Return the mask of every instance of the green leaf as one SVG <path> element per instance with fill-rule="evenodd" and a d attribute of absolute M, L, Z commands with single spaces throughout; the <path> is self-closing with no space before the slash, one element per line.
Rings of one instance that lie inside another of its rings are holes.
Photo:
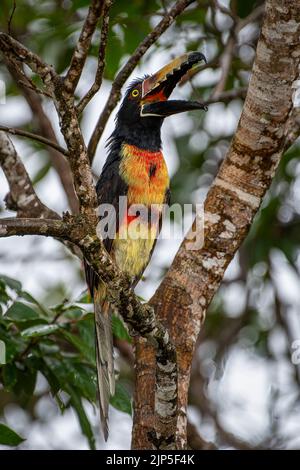
<path fill-rule="evenodd" d="M 39 342 L 39 349 L 42 355 L 53 355 L 57 353 L 59 353 L 60 349 L 58 344 L 46 338 L 45 340 Z"/>
<path fill-rule="evenodd" d="M 251 13 L 257 5 L 257 1 L 255 0 L 239 0 L 236 4 L 237 13 L 239 17 L 244 18 Z"/>
<path fill-rule="evenodd" d="M 87 437 L 91 451 L 96 449 L 95 444 L 95 440 L 90 422 L 89 421 L 84 409 L 81 398 L 78 393 L 77 393 L 70 387 L 69 386 L 67 392 L 68 392 L 71 398 L 71 404 L 75 410 L 76 411 L 83 434 Z"/>
<path fill-rule="evenodd" d="M 5 389 L 10 391 L 13 388 L 17 381 L 17 369 L 15 365 L 12 364 L 8 364 L 3 367 L 2 372 L 3 384 Z"/>
<path fill-rule="evenodd" d="M 26 345 L 25 341 L 19 336 L 21 335 L 14 335 L 6 326 L 6 328 L 0 325 L 0 339 L 4 344 L 5 342 L 6 356 L 6 363 L 8 363 L 12 361 L 16 355 L 20 354 L 24 349 Z"/>
<path fill-rule="evenodd" d="M 10 428 L 4 424 L 0 423 L 0 444 L 5 445 L 12 446 L 16 446 L 23 442 L 25 438 L 23 438 Z"/>
<path fill-rule="evenodd" d="M 86 356 L 93 365 L 95 362 L 95 331 L 94 314 L 92 313 L 86 315 L 82 320 L 77 323 L 78 331 L 79 331 L 79 335 L 82 341 L 86 348 Z"/>
<path fill-rule="evenodd" d="M 0 303 L 4 304 L 6 305 L 9 301 L 11 299 L 6 290 L 6 285 L 0 278 Z M 2 311 L 2 308 L 1 309 Z"/>
<path fill-rule="evenodd" d="M 2 274 L 0 274 L 0 280 L 1 280 L 9 287 L 13 290 L 18 293 L 19 292 L 22 290 L 22 285 L 19 281 Z"/>
<path fill-rule="evenodd" d="M 94 404 L 96 402 L 97 390 L 97 384 L 96 369 L 74 361 L 73 362 L 69 370 L 70 380 L 74 385 L 80 392 L 81 396 L 85 398 Z"/>
<path fill-rule="evenodd" d="M 66 339 L 78 350 L 81 352 L 81 353 L 87 360 L 93 364 L 95 364 L 95 354 L 94 343 L 91 344 L 84 341 L 78 336 L 77 336 L 72 333 L 71 333 L 65 329 L 61 328 L 60 332 L 64 337 Z"/>
<path fill-rule="evenodd" d="M 40 304 L 40 302 L 35 299 L 32 295 L 25 291 L 20 291 L 19 294 L 19 296 L 31 303 L 36 305 L 44 316 L 48 318 L 50 315 L 51 317 L 51 311 L 47 309 L 47 308 Z"/>
<path fill-rule="evenodd" d="M 76 306 L 72 306 L 68 308 L 63 312 L 64 317 L 76 320 L 78 320 L 82 317 L 85 312 L 81 307 Z"/>
<path fill-rule="evenodd" d="M 38 359 L 39 363 L 38 365 L 39 369 L 44 376 L 47 380 L 51 390 L 52 395 L 55 397 L 61 388 L 58 378 L 56 376 L 43 358 L 39 358 L 41 359 Z M 60 401 L 58 405 L 61 405 Z"/>
<path fill-rule="evenodd" d="M 119 382 L 116 383 L 116 388 L 115 395 L 110 398 L 110 404 L 115 408 L 132 416 L 132 411 L 131 398 L 129 393 L 125 387 Z"/>
<path fill-rule="evenodd" d="M 0 365 L 6 364 L 6 345 L 4 341 L 0 340 Z"/>
<path fill-rule="evenodd" d="M 77 299 L 77 303 L 88 304 L 92 303 L 92 299 L 90 294 L 88 290 L 85 290 L 80 296 L 78 300 Z"/>
<path fill-rule="evenodd" d="M 120 318 L 119 316 L 113 315 L 112 320 L 112 327 L 113 335 L 120 339 L 124 340 L 130 343 L 131 343 L 131 338 L 123 322 Z"/>
<path fill-rule="evenodd" d="M 53 324 L 41 324 L 26 329 L 21 332 L 21 336 L 25 338 L 39 337 L 51 334 L 56 331 L 60 328 L 59 325 Z"/>
<path fill-rule="evenodd" d="M 18 369 L 17 372 L 17 381 L 13 388 L 13 391 L 16 395 L 20 401 L 22 406 L 26 406 L 30 399 L 31 399 L 35 389 L 37 374 L 37 369 L 31 369 L 25 364 L 26 369 L 22 370 Z"/>
<path fill-rule="evenodd" d="M 39 318 L 37 312 L 27 305 L 21 302 L 16 301 L 7 311 L 5 317 L 18 322 L 23 322 Z"/>

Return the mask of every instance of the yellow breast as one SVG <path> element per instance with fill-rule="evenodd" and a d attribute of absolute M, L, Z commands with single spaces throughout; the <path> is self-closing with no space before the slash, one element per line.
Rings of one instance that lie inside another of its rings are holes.
<path fill-rule="evenodd" d="M 140 149 L 132 145 L 124 144 L 122 148 L 123 157 L 120 164 L 120 173 L 124 180 L 128 186 L 128 204 L 144 204 L 148 206 L 152 204 L 163 204 L 166 191 L 169 186 L 169 177 L 167 167 L 161 151 L 156 152 L 152 152 Z"/>
<path fill-rule="evenodd" d="M 169 176 L 162 152 L 150 152 L 125 143 L 122 148 L 122 159 L 120 165 L 120 174 L 128 186 L 127 201 L 128 209 L 132 205 L 143 205 L 150 209 L 151 205 L 155 205 L 155 211 L 161 212 L 165 197 L 166 192 L 169 186 Z M 154 217 L 155 223 L 149 224 L 147 220 L 135 220 L 125 219 L 121 225 L 119 232 L 114 242 L 113 252 L 116 263 L 125 272 L 134 277 L 140 275 L 147 266 L 154 243 L 158 235 L 158 229 L 159 217 Z"/>

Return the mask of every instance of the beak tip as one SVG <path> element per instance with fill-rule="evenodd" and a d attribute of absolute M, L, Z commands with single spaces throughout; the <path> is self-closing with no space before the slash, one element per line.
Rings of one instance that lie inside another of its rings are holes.
<path fill-rule="evenodd" d="M 189 55 L 188 59 L 189 63 L 197 63 L 201 61 L 204 61 L 207 65 L 207 60 L 204 54 L 200 52 L 191 52 Z"/>
<path fill-rule="evenodd" d="M 185 73 L 190 69 L 196 64 L 203 61 L 207 64 L 207 59 L 203 53 L 196 51 L 192 52 L 188 52 L 179 57 L 175 59 L 157 72 L 157 73 L 149 76 L 144 79 L 142 83 L 142 98 L 144 98 L 156 88 L 164 82 L 167 82 L 169 79 L 175 76 L 176 81 L 178 83 Z M 169 91 L 165 97 L 168 98 L 176 84 L 175 82 L 169 86 Z M 174 75 L 176 71 L 177 75 Z"/>

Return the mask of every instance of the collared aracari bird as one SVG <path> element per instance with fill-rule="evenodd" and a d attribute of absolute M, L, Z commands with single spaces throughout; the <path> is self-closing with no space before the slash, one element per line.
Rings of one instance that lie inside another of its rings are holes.
<path fill-rule="evenodd" d="M 119 268 L 132 277 L 132 286 L 137 283 L 150 260 L 161 226 L 163 205 L 169 203 L 169 179 L 167 167 L 161 149 L 161 129 L 164 119 L 168 116 L 190 110 L 205 109 L 204 105 L 196 101 L 168 100 L 175 86 L 194 65 L 206 59 L 201 52 L 191 52 L 178 57 L 154 74 L 134 81 L 129 87 L 117 114 L 115 129 L 108 141 L 109 153 L 96 187 L 99 207 L 104 204 L 114 209 L 115 221 L 113 232 L 107 238 L 102 236 L 105 247 Z M 112 310 L 107 297 L 106 286 L 86 262 L 85 266 L 87 283 L 94 302 L 95 310 L 96 340 L 96 357 L 101 423 L 105 439 L 108 437 L 108 412 L 110 396 L 114 395 L 115 385 L 111 323 Z M 139 230 L 144 226 L 143 236 L 131 236 L 129 229 L 137 217 L 130 210 L 133 206 L 142 206 L 148 209 L 155 206 L 156 216 L 146 217 L 140 221 Z M 119 201 L 122 196 L 127 198 L 125 211 L 120 209 Z"/>

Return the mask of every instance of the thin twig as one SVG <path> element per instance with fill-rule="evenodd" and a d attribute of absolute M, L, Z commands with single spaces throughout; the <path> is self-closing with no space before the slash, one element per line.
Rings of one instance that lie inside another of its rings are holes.
<path fill-rule="evenodd" d="M 43 90 L 37 87 L 31 78 L 25 74 L 22 64 L 18 63 L 18 58 L 13 58 L 10 54 L 10 57 L 4 55 L 3 59 L 7 66 L 7 67 L 12 66 L 13 66 L 15 70 L 18 75 L 18 82 L 23 86 L 33 91 L 38 94 L 43 95 L 49 98 L 52 98 L 51 94 L 45 90 Z"/>
<path fill-rule="evenodd" d="M 247 93 L 248 87 L 241 87 L 241 88 L 229 90 L 222 93 L 214 97 L 212 96 L 206 100 L 203 101 L 203 104 L 207 105 L 219 102 L 227 103 L 237 98 L 245 98 Z"/>
<path fill-rule="evenodd" d="M 13 128 L 1 125 L 0 130 L 1 130 L 13 135 L 17 135 L 29 138 L 49 146 L 53 148 L 64 155 L 67 156 L 69 155 L 67 149 L 65 149 L 54 142 L 40 135 L 35 134 L 21 129 Z"/>
<path fill-rule="evenodd" d="M 155 41 L 159 38 L 181 13 L 196 0 L 178 0 L 174 6 L 164 16 L 157 26 L 144 38 L 130 58 L 118 73 L 113 83 L 110 94 L 93 132 L 88 147 L 88 153 L 90 162 L 92 162 L 95 154 L 98 143 L 103 132 L 110 115 L 120 99 L 121 93 L 121 89 L 127 79 L 141 58 Z"/>
<path fill-rule="evenodd" d="M 47 91 L 39 89 L 27 76 L 27 81 L 24 80 L 20 80 L 19 83 L 24 86 L 38 94 L 51 98 L 51 95 Z"/>
<path fill-rule="evenodd" d="M 240 32 L 244 27 L 250 23 L 252 23 L 262 19 L 263 16 L 265 11 L 265 3 L 261 4 L 263 5 L 260 5 L 251 12 L 246 18 L 242 19 L 240 19 L 236 26 L 236 33 Z"/>
<path fill-rule="evenodd" d="M 259 6 L 249 14 L 246 18 L 237 20 L 235 23 L 234 35 L 236 35 L 246 26 L 250 23 L 252 23 L 262 19 L 265 9 L 265 4 Z M 184 76 L 180 82 L 179 86 L 183 86 L 187 81 L 189 81 L 196 75 L 205 69 L 219 65 L 221 54 L 220 54 L 212 60 L 205 64 L 199 66 L 192 69 Z M 233 19 L 237 19 L 234 14 L 229 10 L 218 3 L 218 8 L 222 11 L 228 15 Z"/>
<path fill-rule="evenodd" d="M 8 34 L 11 34 L 11 25 L 12 21 L 16 8 L 16 0 L 13 0 L 13 4 L 12 11 L 9 18 L 8 23 Z"/>
<path fill-rule="evenodd" d="M 197 429 L 195 425 L 188 421 L 187 426 L 187 435 L 188 447 L 189 447 L 194 450 L 217 450 L 217 446 L 212 442 L 209 442 L 203 439 L 203 437 L 199 434 Z"/>
<path fill-rule="evenodd" d="M 13 60 L 18 59 L 25 63 L 36 73 L 40 76 L 46 88 L 54 98 L 53 100 L 59 117 L 60 127 L 68 149 L 69 160 L 74 179 L 74 184 L 79 203 L 79 211 L 89 213 L 91 220 L 95 220 L 96 225 L 94 208 L 97 206 L 97 199 L 89 162 L 87 156 L 86 148 L 80 127 L 78 117 L 74 105 L 74 97 L 68 93 L 64 85 L 64 80 L 55 71 L 53 67 L 45 63 L 41 58 L 17 41 L 6 34 L 0 32 L 0 47 L 2 47 L 2 51 L 8 60 Z"/>
<path fill-rule="evenodd" d="M 73 55 L 71 59 L 71 63 L 69 69 L 65 78 L 65 85 L 66 89 L 69 94 L 73 94 L 75 90 L 81 75 L 88 53 L 93 35 L 102 12 L 104 0 L 92 0 L 91 4 L 89 8 L 87 16 L 85 20 L 76 46 Z"/>
<path fill-rule="evenodd" d="M 97 93 L 101 86 L 105 64 L 105 56 L 107 43 L 108 39 L 109 23 L 109 14 L 110 8 L 113 2 L 112 0 L 106 0 L 103 7 L 102 20 L 102 24 L 100 42 L 98 57 L 98 62 L 96 74 L 94 82 L 92 86 L 84 97 L 80 101 L 77 106 L 77 112 L 79 116 L 84 109 L 96 93 Z"/>
<path fill-rule="evenodd" d="M 230 17 L 233 21 L 235 24 L 237 21 L 237 16 L 228 8 L 218 2 L 218 0 L 213 0 L 212 2 L 214 6 L 214 8 L 219 10 L 222 13 Z"/>
<path fill-rule="evenodd" d="M 217 98 L 225 89 L 233 58 L 235 43 L 236 45 L 236 39 L 234 34 L 231 34 L 228 40 L 223 53 L 220 60 L 221 72 L 221 77 L 212 93 L 211 98 Z"/>
<path fill-rule="evenodd" d="M 22 75 L 22 69 L 17 65 L 15 61 L 8 60 L 4 58 L 7 67 L 11 75 L 21 90 L 32 112 L 33 118 L 37 124 L 38 131 L 42 136 L 59 145 L 56 135 L 51 122 L 49 118 L 44 111 L 41 98 L 27 86 L 27 77 Z M 67 158 L 65 158 L 63 154 L 52 147 L 49 147 L 49 156 L 52 165 L 59 177 L 63 188 L 66 194 L 70 209 L 74 213 L 78 213 L 78 200 L 75 192 L 70 165 Z"/>

